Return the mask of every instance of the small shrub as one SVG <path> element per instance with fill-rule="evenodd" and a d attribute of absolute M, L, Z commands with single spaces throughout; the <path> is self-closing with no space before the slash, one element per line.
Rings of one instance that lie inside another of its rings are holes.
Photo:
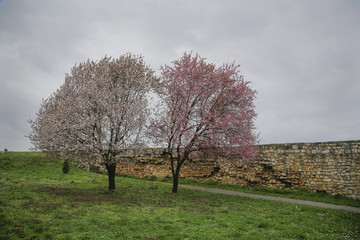
<path fill-rule="evenodd" d="M 65 173 L 65 174 L 69 172 L 69 167 L 70 169 L 69 164 L 69 163 L 67 159 L 64 160 L 63 169 L 63 173 Z"/>
<path fill-rule="evenodd" d="M 156 181 L 157 179 L 157 177 L 153 175 L 154 176 L 150 176 L 149 179 L 151 181 Z"/>

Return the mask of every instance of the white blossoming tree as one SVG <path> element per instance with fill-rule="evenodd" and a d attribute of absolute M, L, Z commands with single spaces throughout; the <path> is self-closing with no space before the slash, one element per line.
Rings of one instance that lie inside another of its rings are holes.
<path fill-rule="evenodd" d="M 74 66 L 70 74 L 66 75 L 64 84 L 48 98 L 42 102 L 40 109 L 35 120 L 30 120 L 32 131 L 28 136 L 33 144 L 35 149 L 89 164 L 101 163 L 105 165 L 108 173 L 109 181 L 109 190 L 115 190 L 115 173 L 117 162 L 117 154 L 122 150 L 140 146 L 145 122 L 148 117 L 147 97 L 154 79 L 154 73 L 144 62 L 143 57 L 130 54 L 125 54 L 116 59 L 106 56 L 98 61 L 87 61 Z"/>

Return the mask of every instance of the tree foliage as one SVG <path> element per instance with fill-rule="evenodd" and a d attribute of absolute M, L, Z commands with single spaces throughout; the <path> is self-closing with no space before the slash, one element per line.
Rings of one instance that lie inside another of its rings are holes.
<path fill-rule="evenodd" d="M 190 156 L 200 154 L 213 157 L 218 157 L 250 159 L 256 155 L 256 151 L 254 145 L 257 141 L 257 137 L 254 133 L 254 120 L 256 116 L 253 102 L 256 92 L 250 88 L 249 82 L 245 82 L 239 71 L 239 66 L 234 64 L 225 64 L 219 67 L 207 62 L 197 54 L 193 56 L 185 53 L 180 60 L 174 61 L 172 66 L 165 66 L 161 68 L 162 72 L 158 85 L 157 92 L 161 100 L 156 117 L 152 121 L 150 132 L 158 144 L 166 144 L 166 152 L 170 157 L 173 177 L 174 181 L 173 192 L 177 192 L 179 174 L 181 167 Z"/>
<path fill-rule="evenodd" d="M 143 57 L 130 54 L 125 54 L 116 59 L 104 56 L 100 61 L 92 61 L 88 60 L 72 67 L 71 74 L 66 75 L 64 84 L 54 93 L 42 103 L 36 119 L 30 121 L 32 129 L 29 137 L 35 148 L 55 155 L 64 156 L 68 159 L 75 159 L 83 163 L 92 164 L 105 164 L 109 175 L 109 190 L 115 190 L 115 183 L 114 179 L 117 160 L 116 156 L 122 149 L 140 147 L 145 122 L 148 117 L 147 96 L 154 78 L 152 70 L 144 64 Z"/>

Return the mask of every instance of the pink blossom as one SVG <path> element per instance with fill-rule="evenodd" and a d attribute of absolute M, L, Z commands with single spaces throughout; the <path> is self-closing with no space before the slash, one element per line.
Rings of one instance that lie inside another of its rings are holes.
<path fill-rule="evenodd" d="M 166 144 L 167 152 L 170 156 L 174 181 L 173 193 L 177 191 L 177 180 L 182 165 L 191 155 L 198 154 L 230 158 L 235 156 L 247 160 L 255 156 L 256 152 L 254 145 L 257 141 L 257 136 L 254 132 L 254 120 L 256 116 L 253 103 L 256 91 L 252 90 L 249 85 L 239 73 L 239 66 L 234 64 L 225 64 L 220 67 L 205 62 L 205 59 L 199 56 L 185 53 L 180 60 L 174 61 L 172 66 L 165 65 L 161 68 L 162 72 L 158 85 L 157 92 L 161 100 L 156 117 L 152 121 L 150 132 L 156 142 Z"/>

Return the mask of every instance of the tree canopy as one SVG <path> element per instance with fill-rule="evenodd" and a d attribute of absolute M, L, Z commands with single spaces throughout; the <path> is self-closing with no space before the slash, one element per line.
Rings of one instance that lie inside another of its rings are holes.
<path fill-rule="evenodd" d="M 225 64 L 219 67 L 207 62 L 197 54 L 195 56 L 186 53 L 178 60 L 174 61 L 172 66 L 166 65 L 162 67 L 161 77 L 158 83 L 157 93 L 161 99 L 156 116 L 152 122 L 150 133 L 158 144 L 166 144 L 166 152 L 170 157 L 173 177 L 174 181 L 173 192 L 177 192 L 179 174 L 181 167 L 190 156 L 200 154 L 213 157 L 224 157 L 228 158 L 235 157 L 249 160 L 257 154 L 254 145 L 257 141 L 257 136 L 254 132 L 254 120 L 256 116 L 253 103 L 256 93 L 239 73 L 239 66 L 234 64 Z"/>
<path fill-rule="evenodd" d="M 115 172 L 119 154 L 121 150 L 140 147 L 144 145 L 145 122 L 150 118 L 148 106 L 148 94 L 153 88 L 161 100 L 152 117 L 151 124 L 147 130 L 156 145 L 167 146 L 165 151 L 170 157 L 172 174 L 174 179 L 173 192 L 177 192 L 180 169 L 191 156 L 200 156 L 222 157 L 226 159 L 239 158 L 247 160 L 253 158 L 257 153 L 254 145 L 257 141 L 257 136 L 254 132 L 255 108 L 253 103 L 256 93 L 240 74 L 239 65 L 226 63 L 219 67 L 206 61 L 198 55 L 184 53 L 180 59 L 162 67 L 160 78 L 156 78 L 153 71 L 145 64 L 142 56 L 136 56 L 129 53 L 114 59 L 106 56 L 98 61 L 88 60 L 74 66 L 70 74 L 66 75 L 64 84 L 55 92 L 42 102 L 36 120 L 30 120 L 32 131 L 28 136 L 36 149 L 49 153 L 88 164 L 105 164 L 109 177 L 109 190 L 115 190 Z"/>
<path fill-rule="evenodd" d="M 46 99 L 42 103 L 36 119 L 30 121 L 32 129 L 29 137 L 35 148 L 50 153 L 89 164 L 104 164 L 108 170 L 109 178 L 109 190 L 115 189 L 115 183 L 114 179 L 117 160 L 116 156 L 120 150 L 137 147 L 142 144 L 142 135 L 144 131 L 144 126 L 149 113 L 147 95 L 154 80 L 154 72 L 145 64 L 142 56 L 136 56 L 129 53 L 114 59 L 106 56 L 98 61 L 87 60 L 73 67 L 70 74 L 66 75 L 64 84 L 59 89 Z"/>

